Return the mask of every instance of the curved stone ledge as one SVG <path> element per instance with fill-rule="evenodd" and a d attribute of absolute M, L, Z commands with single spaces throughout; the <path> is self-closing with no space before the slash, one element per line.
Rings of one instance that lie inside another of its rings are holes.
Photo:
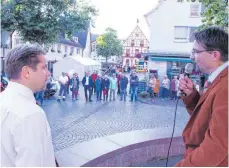
<path fill-rule="evenodd" d="M 118 149 L 98 157 L 82 165 L 82 167 L 118 167 L 135 166 L 146 163 L 146 162 L 150 160 L 157 159 L 166 158 L 170 141 L 170 138 L 163 138 L 161 139 L 151 140 L 134 144 L 121 148 Z M 170 150 L 170 156 L 176 156 L 180 155 L 184 153 L 184 147 L 183 142 L 181 137 L 174 137 L 172 143 Z"/>

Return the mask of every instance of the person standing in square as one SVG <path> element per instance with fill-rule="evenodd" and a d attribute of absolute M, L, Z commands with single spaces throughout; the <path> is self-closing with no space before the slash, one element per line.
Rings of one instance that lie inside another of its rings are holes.
<path fill-rule="evenodd" d="M 77 73 L 74 73 L 72 79 L 70 81 L 70 86 L 72 93 L 72 99 L 74 102 L 77 98 L 79 89 L 79 78 Z"/>
<path fill-rule="evenodd" d="M 105 75 L 103 80 L 102 81 L 102 86 L 101 84 L 103 95 L 103 100 L 105 101 L 106 100 L 107 101 L 108 100 L 108 96 L 110 84 L 110 82 L 107 75 Z"/>
<path fill-rule="evenodd" d="M 1 130 L 1 166 L 6 167 L 56 167 L 55 160 L 50 127 L 45 113 L 41 107 L 37 105 L 33 94 L 45 89 L 47 80 L 50 75 L 50 73 L 46 66 L 45 52 L 39 44 L 23 44 L 17 46 L 10 51 L 7 56 L 5 61 L 5 70 L 10 81 L 7 87 L 0 95 Z"/>
<path fill-rule="evenodd" d="M 112 76 L 110 79 L 110 102 L 112 99 L 112 94 L 113 96 L 113 100 L 115 100 L 116 91 L 118 83 L 116 76 L 116 75 L 114 72 Z"/>
<path fill-rule="evenodd" d="M 120 100 L 123 101 L 123 100 L 126 101 L 127 89 L 128 82 L 128 78 L 122 73 L 120 75 Z"/>
<path fill-rule="evenodd" d="M 84 87 L 85 97 L 86 101 L 92 102 L 91 98 L 92 96 L 92 89 L 93 85 L 92 78 L 93 77 L 89 76 L 89 72 L 86 72 L 84 77 L 82 81 L 83 87 Z M 89 100 L 88 97 L 88 91 L 89 93 Z"/>

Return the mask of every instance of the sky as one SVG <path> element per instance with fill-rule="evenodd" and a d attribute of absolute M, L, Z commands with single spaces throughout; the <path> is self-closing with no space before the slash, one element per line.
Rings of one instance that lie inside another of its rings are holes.
<path fill-rule="evenodd" d="M 146 22 L 144 15 L 150 11 L 155 8 L 158 3 L 158 0 L 91 0 L 91 3 L 99 10 L 99 14 L 98 15 L 95 19 L 95 28 L 92 28 L 92 33 L 100 34 L 104 33 L 105 29 L 108 27 L 110 27 L 116 30 L 118 34 L 119 39 L 125 40 L 129 36 L 136 26 L 137 24 L 137 19 L 139 19 L 139 25 L 143 32 L 149 40 L 149 28 Z"/>

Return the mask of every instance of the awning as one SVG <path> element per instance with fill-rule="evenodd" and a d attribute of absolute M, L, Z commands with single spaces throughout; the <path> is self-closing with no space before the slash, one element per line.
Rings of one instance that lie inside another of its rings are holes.
<path fill-rule="evenodd" d="M 189 62 L 193 62 L 193 60 L 189 58 L 184 58 L 174 57 L 176 58 L 172 57 L 151 57 L 151 60 L 156 61 L 160 61 L 169 62 L 167 61 L 172 62 L 187 62 L 185 63 Z"/>

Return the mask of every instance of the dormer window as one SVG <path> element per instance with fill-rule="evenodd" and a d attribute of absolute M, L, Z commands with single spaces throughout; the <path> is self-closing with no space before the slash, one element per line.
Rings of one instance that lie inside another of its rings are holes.
<path fill-rule="evenodd" d="M 78 42 L 78 37 L 73 36 L 73 40 L 76 42 Z"/>

